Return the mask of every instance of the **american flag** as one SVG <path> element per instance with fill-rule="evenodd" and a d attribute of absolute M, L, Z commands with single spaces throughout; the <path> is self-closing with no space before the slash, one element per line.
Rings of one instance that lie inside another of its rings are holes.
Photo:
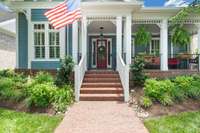
<path fill-rule="evenodd" d="M 44 13 L 46 14 L 44 14 L 48 19 L 48 20 L 55 29 L 59 29 L 69 24 L 71 24 L 75 21 L 81 18 L 82 16 L 81 10 L 80 7 L 80 0 L 66 0 L 63 2 L 51 9 Z"/>

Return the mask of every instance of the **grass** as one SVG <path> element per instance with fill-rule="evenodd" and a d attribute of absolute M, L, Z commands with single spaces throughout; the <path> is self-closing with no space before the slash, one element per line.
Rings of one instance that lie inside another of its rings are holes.
<path fill-rule="evenodd" d="M 28 113 L 12 111 L 5 109 L 0 108 L 0 133 L 52 133 L 61 121 L 63 117 L 61 116 L 49 116 L 42 114 L 28 114 Z"/>
<path fill-rule="evenodd" d="M 161 118 L 153 118 L 145 120 L 144 125 L 145 123 L 145 127 L 146 126 L 150 133 L 200 133 L 200 111 L 198 112 L 189 112 L 181 113 L 176 115 L 160 117 Z"/>

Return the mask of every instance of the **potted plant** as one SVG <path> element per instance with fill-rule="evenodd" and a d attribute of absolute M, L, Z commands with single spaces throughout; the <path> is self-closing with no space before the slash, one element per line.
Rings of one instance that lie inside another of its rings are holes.
<path fill-rule="evenodd" d="M 150 32 L 147 31 L 145 26 L 143 24 L 142 27 L 141 25 L 137 31 L 136 30 L 135 43 L 137 45 L 141 45 L 145 46 L 145 50 L 146 48 L 146 47 L 150 42 L 152 37 Z M 148 50 L 144 51 L 146 52 Z"/>

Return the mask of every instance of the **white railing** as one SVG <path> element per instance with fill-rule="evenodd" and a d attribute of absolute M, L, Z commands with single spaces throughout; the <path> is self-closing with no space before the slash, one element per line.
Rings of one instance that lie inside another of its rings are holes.
<path fill-rule="evenodd" d="M 85 74 L 86 68 L 87 70 L 86 65 L 86 56 L 83 56 L 80 61 L 78 65 L 75 65 L 75 70 L 74 68 L 75 73 L 74 71 L 75 74 L 74 79 L 75 77 L 74 81 L 75 93 L 75 100 L 78 101 L 79 101 L 80 93 L 80 91 L 81 85 Z"/>
<path fill-rule="evenodd" d="M 129 98 L 129 65 L 126 65 L 123 60 L 121 56 L 119 55 L 117 55 L 117 70 L 119 73 L 121 81 L 124 91 L 124 101 L 127 102 L 128 102 Z"/>

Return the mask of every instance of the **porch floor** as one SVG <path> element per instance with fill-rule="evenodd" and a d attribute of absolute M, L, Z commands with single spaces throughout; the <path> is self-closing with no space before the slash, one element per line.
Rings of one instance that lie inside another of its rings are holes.
<path fill-rule="evenodd" d="M 56 133 L 148 133 L 147 129 L 146 129 L 141 121 L 137 118 L 136 114 L 126 103 L 116 102 L 103 102 L 97 101 L 93 102 L 81 101 L 82 102 L 75 103 L 69 110 L 65 115 L 65 117 L 61 123 L 57 128 L 55 132 Z"/>

